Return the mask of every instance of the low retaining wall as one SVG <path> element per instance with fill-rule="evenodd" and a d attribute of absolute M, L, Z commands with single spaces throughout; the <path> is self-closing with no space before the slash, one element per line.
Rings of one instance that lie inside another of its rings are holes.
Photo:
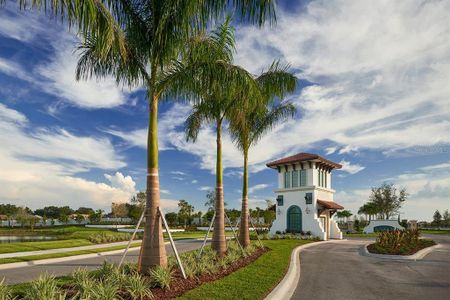
<path fill-rule="evenodd" d="M 406 229 L 398 223 L 398 220 L 372 220 L 364 229 L 363 231 L 366 233 L 371 233 L 375 232 L 376 227 L 392 227 L 393 229 L 397 229 L 401 230 Z"/>

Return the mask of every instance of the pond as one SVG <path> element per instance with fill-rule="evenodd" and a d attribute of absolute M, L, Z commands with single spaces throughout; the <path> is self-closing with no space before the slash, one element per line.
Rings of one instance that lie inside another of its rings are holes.
<path fill-rule="evenodd" d="M 45 236 L 0 236 L 0 244 L 3 243 L 16 243 L 25 242 L 40 241 L 55 240 L 56 238 L 57 237 Z"/>

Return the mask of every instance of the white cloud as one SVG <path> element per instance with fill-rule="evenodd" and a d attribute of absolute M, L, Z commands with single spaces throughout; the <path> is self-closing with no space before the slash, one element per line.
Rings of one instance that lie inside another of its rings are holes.
<path fill-rule="evenodd" d="M 325 149 L 325 151 L 326 155 L 330 155 L 336 152 L 337 148 L 338 147 L 329 147 Z"/>
<path fill-rule="evenodd" d="M 446 162 L 448 163 L 443 163 L 434 165 L 430 165 L 425 167 L 423 167 L 420 169 L 426 171 L 435 170 L 449 170 L 450 168 L 450 162 Z"/>
<path fill-rule="evenodd" d="M 161 207 L 161 211 L 162 209 L 163 213 L 174 212 L 178 212 L 179 209 L 178 206 L 179 201 L 178 200 L 166 199 L 161 199 L 160 201 Z"/>
<path fill-rule="evenodd" d="M 112 144 L 107 139 L 101 138 L 74 135 L 63 129 L 37 128 L 21 113 L 0 103 L 0 164 L 0 197 L 3 203 L 13 203 L 17 205 L 24 205 L 35 208 L 45 205 L 68 205 L 89 206 L 106 209 L 110 207 L 111 202 L 122 202 L 128 200 L 134 182 L 131 177 L 117 173 L 111 177 L 111 185 L 77 177 L 77 173 L 89 171 L 94 168 L 109 170 L 119 169 L 126 165 L 121 156 L 116 153 Z"/>
<path fill-rule="evenodd" d="M 193 184 L 199 183 L 198 182 L 198 180 L 195 179 L 190 182 Z"/>
<path fill-rule="evenodd" d="M 22 68 L 22 67 L 13 61 L 5 59 L 0 57 L 0 72 L 12 77 L 16 77 L 23 80 L 27 81 L 31 81 L 34 79 L 26 73 Z"/>
<path fill-rule="evenodd" d="M 275 28 L 258 29 L 253 27 L 238 28 L 238 51 L 237 62 L 256 72 L 273 59 L 280 58 L 289 63 L 299 71 L 297 75 L 316 84 L 304 89 L 294 100 L 303 115 L 302 119 L 289 124 L 289 130 L 282 132 L 274 130 L 271 147 L 277 147 L 280 153 L 303 148 L 325 138 L 343 146 L 340 154 L 359 149 L 383 150 L 387 154 L 417 145 L 432 145 L 438 143 L 450 143 L 450 108 L 448 104 L 450 69 L 450 24 L 447 19 L 450 8 L 449 2 L 408 2 L 373 1 L 369 3 L 358 1 L 337 1 L 311 1 L 301 14 L 279 13 L 279 22 Z"/>
<path fill-rule="evenodd" d="M 265 189 L 270 185 L 268 184 L 258 184 L 248 188 L 248 193 L 251 194 L 255 193 L 256 191 Z"/>
<path fill-rule="evenodd" d="M 358 164 L 353 164 L 350 162 L 343 160 L 338 163 L 342 165 L 342 169 L 339 170 L 341 170 L 349 173 L 353 175 L 365 169 L 365 167 Z"/>
<path fill-rule="evenodd" d="M 209 186 L 202 186 L 198 188 L 198 190 L 203 191 L 208 191 L 213 190 L 213 188 Z"/>
<path fill-rule="evenodd" d="M 65 26 L 51 21 L 46 17 L 39 17 L 38 13 L 17 12 L 17 8 L 7 4 L 7 8 L 0 10 L 0 35 L 19 40 L 24 43 L 29 43 L 47 50 L 53 51 L 49 61 L 39 63 L 31 67 L 22 65 L 14 61 L 14 56 L 7 59 L 0 57 L 0 71 L 10 76 L 19 78 L 28 81 L 36 88 L 56 96 L 69 104 L 88 109 L 109 108 L 116 107 L 127 103 L 127 97 L 129 90 L 124 91 L 118 87 L 114 78 L 110 77 L 103 79 L 95 79 L 75 81 L 75 72 L 79 54 L 75 52 L 77 39 L 74 34 L 67 31 Z"/>
<path fill-rule="evenodd" d="M 177 103 L 174 103 L 168 111 L 162 114 L 159 118 L 158 128 L 159 148 L 160 151 L 174 149 L 173 141 L 178 140 L 185 140 L 184 132 L 178 132 L 179 127 L 183 125 L 189 114 L 190 106 Z M 104 131 L 121 138 L 127 142 L 132 146 L 140 147 L 146 149 L 147 145 L 147 135 L 148 129 L 146 128 L 137 129 L 132 131 L 126 132 L 112 128 Z"/>
<path fill-rule="evenodd" d="M 450 169 L 430 168 L 431 169 L 421 168 L 414 172 L 404 173 L 394 177 L 384 179 L 378 182 L 378 186 L 383 182 L 391 182 L 395 184 L 397 188 L 405 187 L 409 195 L 401 210 L 401 217 L 408 219 L 426 220 L 430 221 L 436 208 L 442 211 L 449 208 L 450 180 Z M 352 190 L 339 191 L 334 195 L 334 200 L 356 214 L 358 210 L 364 203 L 368 201 L 370 194 L 370 185 L 365 188 L 360 188 Z"/>
<path fill-rule="evenodd" d="M 38 34 L 44 31 L 50 29 L 43 26 L 42 22 L 40 22 L 36 12 L 26 12 L 24 11 L 18 12 L 18 8 L 10 2 L 0 11 L 0 35 L 10 38 L 18 40 L 24 42 L 29 42 L 35 39 Z"/>
<path fill-rule="evenodd" d="M 45 91 L 63 98 L 70 103 L 77 106 L 89 109 L 104 108 L 112 108 L 126 103 L 126 94 L 117 85 L 114 79 L 110 77 L 103 79 L 95 79 L 77 81 L 75 78 L 75 72 L 78 59 L 78 54 L 74 53 L 75 43 L 72 39 L 62 39 L 55 47 L 56 52 L 52 61 L 48 64 L 42 65 L 37 68 L 36 72 L 47 80 L 43 85 Z"/>
<path fill-rule="evenodd" d="M 162 194 L 171 194 L 171 192 L 169 190 L 165 189 L 161 189 L 160 192 Z"/>
<path fill-rule="evenodd" d="M 183 176 L 187 174 L 181 171 L 170 171 L 170 173 L 174 175 L 178 175 Z"/>
<path fill-rule="evenodd" d="M 450 107 L 448 103 L 450 71 L 450 24 L 447 17 L 450 11 L 450 3 L 446 1 L 421 3 L 413 2 L 373 1 L 369 3 L 358 1 L 336 1 L 311 1 L 299 15 L 279 11 L 279 20 L 277 26 L 260 29 L 253 26 L 240 27 L 236 29 L 238 50 L 236 62 L 256 73 L 278 58 L 290 63 L 297 72 L 297 76 L 315 83 L 289 97 L 300 111 L 297 119 L 282 123 L 250 150 L 250 172 L 257 172 L 266 168 L 264 164 L 271 160 L 311 149 L 316 143 L 326 140 L 336 145 L 324 150 L 329 153 L 343 154 L 366 150 L 382 151 L 385 155 L 397 155 L 419 146 L 450 145 Z M 197 157 L 201 168 L 215 172 L 215 130 L 211 127 L 203 127 L 196 143 L 186 142 L 181 126 L 189 112 L 188 106 L 179 105 L 172 108 L 160 118 L 160 139 L 161 149 L 175 149 L 193 154 Z M 226 131 L 223 135 L 223 168 L 240 168 L 242 164 L 242 155 L 234 145 Z M 134 139 L 130 144 L 143 146 L 144 138 Z M 360 171 L 362 166 L 350 165 L 348 169 L 352 172 Z M 133 132 L 121 134 L 126 140 L 134 136 Z"/>
<path fill-rule="evenodd" d="M 135 194 L 136 192 L 136 184 L 132 178 L 131 176 L 125 176 L 120 172 L 116 172 L 114 175 L 104 174 L 105 178 L 109 181 L 112 187 L 117 188 L 126 192 L 130 194 L 130 196 Z"/>

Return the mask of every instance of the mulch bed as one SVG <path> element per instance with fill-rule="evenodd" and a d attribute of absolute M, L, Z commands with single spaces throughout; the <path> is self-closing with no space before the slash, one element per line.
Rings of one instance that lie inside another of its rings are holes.
<path fill-rule="evenodd" d="M 205 274 L 200 276 L 196 278 L 192 278 L 184 279 L 180 271 L 179 270 L 175 271 L 170 290 L 167 290 L 159 288 L 152 289 L 154 299 L 162 299 L 160 300 L 172 299 L 180 296 L 190 290 L 194 289 L 202 284 L 220 279 L 236 271 L 241 268 L 246 266 L 254 261 L 262 255 L 270 250 L 269 248 L 258 248 L 251 256 L 245 257 L 224 269 L 216 273 L 212 274 Z"/>
<path fill-rule="evenodd" d="M 368 245 L 367 248 L 370 253 L 378 254 L 393 255 L 402 255 L 406 256 L 408 255 L 412 255 L 419 251 L 428 247 L 430 247 L 436 245 L 436 244 L 433 240 L 420 239 L 418 245 L 414 248 L 402 248 L 398 249 L 395 251 L 391 251 L 388 249 L 384 249 L 379 246 L 375 243 Z"/>

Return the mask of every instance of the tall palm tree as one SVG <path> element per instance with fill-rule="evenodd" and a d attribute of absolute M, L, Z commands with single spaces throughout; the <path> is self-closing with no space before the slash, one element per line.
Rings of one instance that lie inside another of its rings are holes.
<path fill-rule="evenodd" d="M 195 142 L 202 124 L 214 124 L 216 132 L 216 186 L 215 209 L 216 216 L 214 226 L 212 248 L 220 255 L 224 254 L 226 250 L 223 181 L 222 150 L 222 134 L 224 123 L 232 119 L 237 108 L 244 105 L 242 100 L 257 101 L 262 98 L 258 84 L 250 73 L 238 66 L 232 64 L 234 45 L 234 36 L 233 31 L 228 18 L 225 23 L 218 27 L 211 35 L 203 37 L 195 42 L 199 45 L 194 49 L 198 49 L 194 54 L 196 71 L 193 76 L 200 83 L 194 88 L 202 101 L 194 105 L 191 114 L 186 121 L 186 138 Z M 245 97 L 249 93 L 253 98 Z M 203 82 L 209 82 L 206 86 Z"/>
<path fill-rule="evenodd" d="M 167 260 L 158 210 L 160 205 L 160 195 L 158 161 L 158 137 L 157 128 L 158 104 L 166 89 L 173 88 L 178 82 L 171 83 L 167 80 L 160 85 L 160 79 L 178 56 L 181 48 L 194 31 L 204 28 L 212 18 L 220 17 L 227 9 L 232 8 L 241 17 L 260 25 L 264 24 L 265 20 L 275 20 L 274 1 L 268 0 L 114 0 L 18 0 L 22 9 L 32 6 L 58 16 L 69 24 L 77 27 L 84 39 L 80 48 L 82 53 L 77 70 L 77 78 L 100 77 L 112 75 L 116 77 L 117 82 L 131 86 L 144 85 L 147 90 L 147 96 L 149 103 L 149 127 L 147 141 L 147 193 L 144 234 L 139 260 L 139 270 L 144 271 L 156 265 L 167 265 Z M 192 95 L 193 90 L 189 91 L 174 88 L 183 95 Z M 0 0 L 0 4 L 5 3 L 5 0 Z"/>
<path fill-rule="evenodd" d="M 235 143 L 243 154 L 243 172 L 242 195 L 242 204 L 240 225 L 239 238 L 240 243 L 245 247 L 250 244 L 249 229 L 248 187 L 248 167 L 249 149 L 253 146 L 278 123 L 294 116 L 296 109 L 291 103 L 283 103 L 273 104 L 274 97 L 283 98 L 286 93 L 295 91 L 297 80 L 295 76 L 288 72 L 288 66 L 281 66 L 278 62 L 274 62 L 267 71 L 263 73 L 256 79 L 261 89 L 264 101 L 258 102 L 256 106 L 236 112 L 230 124 L 230 131 Z"/>

